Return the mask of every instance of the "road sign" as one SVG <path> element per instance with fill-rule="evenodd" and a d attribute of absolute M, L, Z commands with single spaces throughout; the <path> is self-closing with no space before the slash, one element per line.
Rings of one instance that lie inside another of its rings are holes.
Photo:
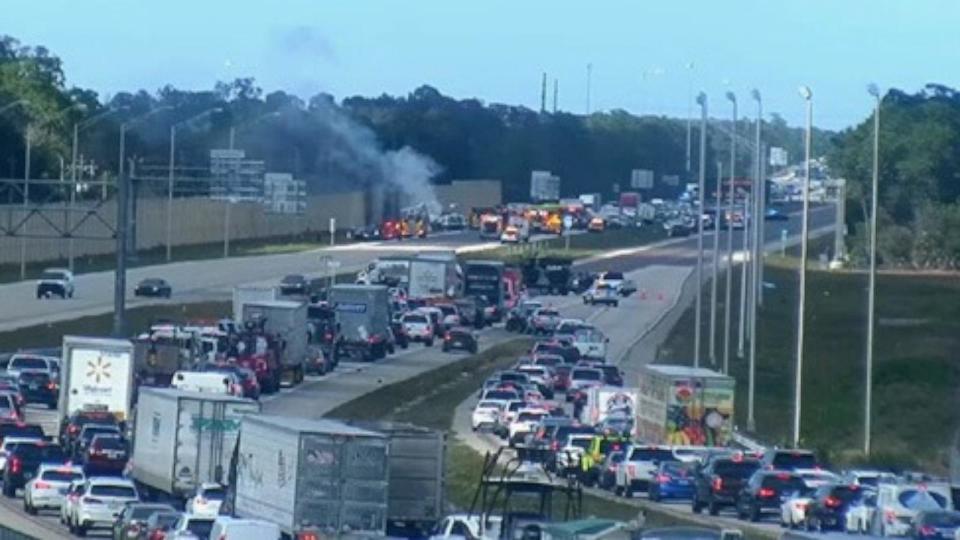
<path fill-rule="evenodd" d="M 653 189 L 654 175 L 653 171 L 641 169 L 635 169 L 631 171 L 630 187 L 636 189 Z"/>

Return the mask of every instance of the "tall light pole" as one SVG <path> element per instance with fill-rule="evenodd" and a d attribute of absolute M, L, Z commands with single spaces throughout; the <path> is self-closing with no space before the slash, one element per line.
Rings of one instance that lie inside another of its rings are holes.
<path fill-rule="evenodd" d="M 92 125 L 99 120 L 117 111 L 119 109 L 108 108 L 108 109 L 81 122 L 75 122 L 73 126 L 73 133 L 71 153 L 71 191 L 69 204 L 71 212 L 75 206 L 76 198 L 78 161 L 79 157 L 79 135 L 82 130 Z M 69 235 L 68 248 L 68 265 L 71 272 L 74 270 L 74 241 L 72 229 L 72 213 L 68 212 L 69 219 L 67 227 Z"/>
<path fill-rule="evenodd" d="M 799 289 L 796 349 L 797 360 L 795 379 L 793 447 L 798 447 L 800 443 L 801 423 L 802 389 L 803 356 L 805 333 L 806 262 L 808 247 L 809 207 L 809 192 L 810 186 L 812 131 L 812 92 L 808 87 L 802 86 L 799 91 L 806 103 L 805 161 L 805 167 L 803 191 L 803 203 L 801 237 L 801 253 L 800 260 Z"/>
<path fill-rule="evenodd" d="M 709 354 L 712 366 L 716 367 L 717 363 L 716 348 L 717 299 L 718 293 L 719 263 L 719 239 L 721 227 L 722 181 L 723 168 L 722 163 L 719 159 L 717 162 L 717 174 L 715 188 L 716 193 L 715 198 L 715 211 L 713 223 L 714 232 L 713 239 L 713 246 L 711 290 L 711 297 L 709 349 Z"/>
<path fill-rule="evenodd" d="M 877 85 L 871 84 L 868 88 L 868 93 L 875 98 L 874 123 L 873 162 L 872 193 L 870 223 L 870 251 L 868 299 L 868 315 L 866 345 L 865 401 L 864 422 L 864 454 L 869 455 L 871 451 L 872 401 L 872 379 L 874 346 L 876 277 L 877 243 L 878 188 L 879 178 L 879 140 L 881 95 Z"/>
<path fill-rule="evenodd" d="M 701 107 L 700 149 L 698 195 L 698 232 L 697 243 L 698 247 L 695 320 L 694 366 L 698 368 L 700 364 L 701 346 L 702 290 L 703 282 L 703 222 L 702 217 L 704 205 L 705 180 L 706 166 L 705 159 L 707 108 L 707 95 L 701 91 L 697 97 L 697 102 Z"/>
<path fill-rule="evenodd" d="M 732 250 L 733 244 L 732 220 L 735 192 L 735 187 L 734 183 L 736 162 L 736 135 L 737 113 L 737 101 L 734 92 L 727 92 L 726 97 L 732 104 L 731 148 L 730 163 L 730 175 L 728 185 L 728 203 L 726 224 L 727 236 L 727 270 L 726 274 L 724 336 L 723 344 L 724 348 L 723 355 L 723 373 L 728 375 L 729 371 L 730 339 L 732 274 L 734 269 L 733 254 Z"/>
<path fill-rule="evenodd" d="M 692 97 L 692 77 L 689 72 L 693 72 L 694 62 L 689 62 L 686 66 L 688 70 L 688 83 L 687 106 L 686 133 L 686 154 L 685 169 L 687 174 L 688 182 L 692 171 L 692 110 L 691 110 L 693 98 Z"/>
<path fill-rule="evenodd" d="M 755 129 L 755 164 L 753 194 L 753 207 L 751 220 L 753 239 L 753 253 L 751 260 L 753 267 L 751 289 L 750 316 L 750 342 L 748 376 L 748 398 L 747 429 L 751 432 L 755 432 L 755 384 L 757 341 L 757 328 L 758 290 L 760 286 L 760 268 L 763 263 L 763 241 L 760 235 L 760 224 L 764 218 L 761 212 L 761 200 L 764 196 L 761 162 L 763 154 L 761 144 L 762 104 L 761 94 L 757 89 L 753 89 L 750 94 L 757 104 L 757 117 Z"/>
<path fill-rule="evenodd" d="M 168 182 L 166 212 L 165 251 L 165 258 L 166 262 L 171 262 L 172 258 L 172 213 L 175 178 L 175 155 L 176 133 L 178 126 L 185 125 L 215 112 L 220 112 L 223 108 L 215 107 L 202 112 L 189 118 L 171 125 L 170 130 L 169 156 L 168 167 Z M 230 137 L 230 143 L 232 148 L 234 131 L 231 128 Z"/>

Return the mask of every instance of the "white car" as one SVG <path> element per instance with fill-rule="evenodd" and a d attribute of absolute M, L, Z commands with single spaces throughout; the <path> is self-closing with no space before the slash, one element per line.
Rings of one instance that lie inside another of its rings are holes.
<path fill-rule="evenodd" d="M 840 477 L 834 473 L 823 469 L 815 469 L 797 468 L 793 472 L 802 479 L 805 485 L 809 488 L 814 490 L 823 486 L 840 482 Z"/>
<path fill-rule="evenodd" d="M 74 520 L 76 507 L 85 487 L 86 479 L 81 479 L 72 481 L 64 494 L 64 499 L 60 508 L 60 523 L 64 525 L 71 524 Z"/>
<path fill-rule="evenodd" d="M 219 511 L 225 497 L 225 489 L 220 484 L 214 483 L 202 483 L 195 491 L 193 496 L 188 499 L 185 505 L 185 513 L 201 516 L 215 516 L 219 514 Z"/>
<path fill-rule="evenodd" d="M 622 494 L 626 497 L 632 497 L 635 492 L 647 490 L 650 481 L 658 469 L 660 463 L 671 461 L 680 461 L 670 446 L 656 445 L 639 445 L 635 444 L 627 447 L 624 458 L 617 470 L 615 482 L 615 492 Z"/>
<path fill-rule="evenodd" d="M 430 318 L 426 313 L 412 312 L 403 316 L 401 320 L 404 332 L 412 342 L 421 342 L 428 346 L 432 346 L 435 338 L 435 333 Z"/>
<path fill-rule="evenodd" d="M 492 427 L 496 425 L 501 414 L 507 402 L 498 400 L 481 400 L 475 407 L 471 416 L 471 426 L 474 431 L 487 427 Z"/>
<path fill-rule="evenodd" d="M 603 372 L 597 368 L 580 367 L 576 367 L 571 370 L 569 388 L 567 392 L 568 399 L 572 398 L 575 393 L 579 391 L 584 390 L 589 387 L 601 385 L 603 382 Z"/>
<path fill-rule="evenodd" d="M 877 492 L 872 491 L 865 491 L 860 499 L 851 503 L 845 516 L 845 521 L 844 528 L 846 532 L 853 534 L 868 534 L 877 504 Z"/>
<path fill-rule="evenodd" d="M 533 365 L 524 365 L 517 368 L 517 371 L 528 374 L 530 382 L 542 387 L 549 387 L 552 381 L 552 377 L 549 368 L 541 365 L 531 364 Z"/>
<path fill-rule="evenodd" d="M 235 373 L 211 371 L 207 372 L 189 371 L 176 371 L 171 380 L 171 387 L 180 390 L 195 392 L 231 395 L 239 397 L 243 397 L 243 388 Z"/>
<path fill-rule="evenodd" d="M 252 519 L 240 519 L 227 516 L 217 516 L 214 522 L 209 538 L 236 540 L 278 540 L 282 537 L 279 525 L 267 521 Z"/>
<path fill-rule="evenodd" d="M 573 335 L 574 337 L 573 344 L 578 350 L 582 358 L 605 360 L 607 353 L 607 349 L 609 340 L 601 331 L 591 328 L 582 328 L 575 331 Z"/>
<path fill-rule="evenodd" d="M 72 298 L 75 291 L 74 278 L 73 274 L 70 270 L 61 268 L 48 268 L 43 271 L 37 283 L 36 290 L 36 297 L 39 299 L 54 296 L 58 296 L 61 298 Z"/>
<path fill-rule="evenodd" d="M 539 407 L 528 407 L 519 410 L 515 419 L 508 425 L 508 440 L 511 445 L 518 441 L 523 439 L 527 434 L 535 431 L 536 427 L 549 413 L 544 409 Z"/>
<path fill-rule="evenodd" d="M 892 482 L 896 481 L 896 475 L 886 471 L 863 469 L 846 470 L 843 476 L 843 481 L 849 484 L 864 487 L 869 487 L 876 488 L 880 482 Z"/>
<path fill-rule="evenodd" d="M 430 540 L 439 540 L 473 538 L 499 538 L 502 524 L 502 516 L 489 515 L 484 523 L 480 516 L 475 514 L 451 514 L 441 520 L 431 532 Z"/>
<path fill-rule="evenodd" d="M 521 400 L 515 400 L 507 403 L 501 411 L 498 424 L 504 428 L 508 428 L 511 423 L 513 422 L 520 410 L 526 407 L 527 403 Z"/>
<path fill-rule="evenodd" d="M 904 536 L 910 532 L 914 519 L 920 511 L 952 510 L 951 494 L 949 486 L 944 484 L 898 483 L 882 483 L 878 486 L 877 505 L 871 521 L 870 534 L 876 536 Z"/>
<path fill-rule="evenodd" d="M 615 272 L 609 271 L 602 274 L 597 281 L 598 284 L 604 284 L 613 289 L 619 294 L 621 285 L 624 280 L 624 276 L 622 272 Z"/>
<path fill-rule="evenodd" d="M 813 495 L 814 491 L 808 488 L 802 491 L 798 491 L 782 495 L 783 500 L 780 510 L 781 515 L 780 520 L 781 526 L 791 528 L 795 528 L 804 526 L 806 519 L 806 511 Z"/>
<path fill-rule="evenodd" d="M 26 483 L 24 490 L 23 504 L 25 512 L 34 516 L 40 509 L 55 509 L 59 510 L 63 503 L 68 488 L 73 481 L 85 479 L 82 466 L 54 464 L 41 464 L 35 477 Z"/>
<path fill-rule="evenodd" d="M 589 447 L 594 435 L 590 434 L 571 434 L 557 452 L 556 457 L 558 471 L 574 468 L 579 465 L 581 457 Z"/>
<path fill-rule="evenodd" d="M 93 477 L 87 479 L 84 483 L 78 499 L 73 503 L 72 518 L 68 523 L 71 532 L 83 537 L 88 530 L 96 528 L 111 528 L 127 503 L 139 501 L 139 495 L 133 482 L 127 479 L 112 477 Z"/>
<path fill-rule="evenodd" d="M 200 516 L 189 514 L 185 514 L 180 517 L 177 523 L 165 536 L 165 540 L 192 540 L 207 539 L 211 538 L 211 534 L 216 516 Z"/>
<path fill-rule="evenodd" d="M 18 378 L 22 371 L 27 370 L 37 370 L 51 373 L 57 368 L 49 358 L 40 355 L 25 353 L 16 353 L 11 356 L 7 365 L 7 374 Z"/>

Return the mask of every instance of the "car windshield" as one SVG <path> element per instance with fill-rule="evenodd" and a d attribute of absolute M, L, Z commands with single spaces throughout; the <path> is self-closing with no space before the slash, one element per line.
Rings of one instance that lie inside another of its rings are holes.
<path fill-rule="evenodd" d="M 159 286 L 163 284 L 162 280 L 150 278 L 152 279 L 144 279 L 141 283 L 141 285 L 146 286 Z"/>
<path fill-rule="evenodd" d="M 662 464 L 661 469 L 664 473 L 676 476 L 684 477 L 690 474 L 692 466 L 691 464 L 678 461 L 667 461 Z"/>
<path fill-rule="evenodd" d="M 20 356 L 13 358 L 9 366 L 16 369 L 37 369 L 46 370 L 48 367 L 46 360 L 40 357 L 24 356 Z"/>
<path fill-rule="evenodd" d="M 799 491 L 803 490 L 806 486 L 801 477 L 791 474 L 768 474 L 763 477 L 761 484 L 762 488 L 771 488 L 780 492 Z"/>
<path fill-rule="evenodd" d="M 604 337 L 602 333 L 593 329 L 583 329 L 579 329 L 573 333 L 576 341 L 582 343 L 597 343 L 602 342 Z"/>
<path fill-rule="evenodd" d="M 508 391 L 504 391 L 494 390 L 486 393 L 484 397 L 488 399 L 506 400 L 510 400 L 515 399 L 518 397 L 516 392 Z"/>
<path fill-rule="evenodd" d="M 100 436 L 95 439 L 93 444 L 96 449 L 103 450 L 125 450 L 126 446 L 120 437 L 108 437 Z"/>
<path fill-rule="evenodd" d="M 728 477 L 745 478 L 753 474 L 759 467 L 759 463 L 755 461 L 741 461 L 723 460 L 715 463 L 714 468 L 714 474 L 721 476 Z"/>
<path fill-rule="evenodd" d="M 476 408 L 479 409 L 500 409 L 503 407 L 500 403 L 492 401 L 481 401 Z"/>
<path fill-rule="evenodd" d="M 100 426 L 94 427 L 88 426 L 83 429 L 82 439 L 89 441 L 96 435 L 100 434 L 119 433 L 118 429 L 113 426 Z"/>
<path fill-rule="evenodd" d="M 46 383 L 49 379 L 49 374 L 44 371 L 25 371 L 20 374 L 20 381 L 27 384 L 34 383 Z"/>
<path fill-rule="evenodd" d="M 209 500 L 218 501 L 223 501 L 225 497 L 225 490 L 221 488 L 217 487 L 211 487 L 203 490 L 203 497 Z"/>
<path fill-rule="evenodd" d="M 47 469 L 41 475 L 41 479 L 46 481 L 67 483 L 83 478 L 83 473 L 78 471 Z"/>
<path fill-rule="evenodd" d="M 900 493 L 898 500 L 905 508 L 916 511 L 929 510 L 940 510 L 947 508 L 947 501 L 945 497 L 940 494 L 923 489 L 907 489 Z"/>
<path fill-rule="evenodd" d="M 441 311 L 444 315 L 445 316 L 451 315 L 455 315 L 456 311 L 454 307 L 450 306 L 442 305 L 443 306 L 438 306 Z"/>
<path fill-rule="evenodd" d="M 541 420 L 545 415 L 545 413 L 524 412 L 518 415 L 518 420 L 524 422 L 533 422 Z"/>
<path fill-rule="evenodd" d="M 303 282 L 306 279 L 302 276 L 298 275 L 287 275 L 280 281 L 285 284 L 295 284 Z"/>
<path fill-rule="evenodd" d="M 90 490 L 90 495 L 94 496 L 136 499 L 137 495 L 135 489 L 129 486 L 115 485 L 93 485 Z"/>
<path fill-rule="evenodd" d="M 200 538 L 209 538 L 211 532 L 213 527 L 213 519 L 205 519 L 191 518 L 188 523 L 186 528 L 195 535 Z"/>
<path fill-rule="evenodd" d="M 425 324 L 428 322 L 426 317 L 422 315 L 405 315 L 402 322 L 407 323 Z"/>
<path fill-rule="evenodd" d="M 145 520 L 155 513 L 165 511 L 169 511 L 174 510 L 170 507 L 165 505 L 161 506 L 156 505 L 142 506 L 137 505 L 133 509 L 130 518 L 136 520 Z"/>
<path fill-rule="evenodd" d="M 572 371 L 572 378 L 578 380 L 594 381 L 598 381 L 602 379 L 602 374 L 599 370 L 591 369 L 576 369 Z"/>
<path fill-rule="evenodd" d="M 605 281 L 610 280 L 623 280 L 624 278 L 623 274 L 620 272 L 607 272 L 604 276 L 603 278 Z"/>
<path fill-rule="evenodd" d="M 815 456 L 811 453 L 797 452 L 777 452 L 772 460 L 772 464 L 775 469 L 779 469 L 788 470 L 802 468 L 815 468 L 817 464 Z"/>
<path fill-rule="evenodd" d="M 671 450 L 660 448 L 634 448 L 631 452 L 629 461 L 656 461 L 660 462 L 671 461 L 678 461 Z"/>
<path fill-rule="evenodd" d="M 582 449 L 586 449 L 589 447 L 591 439 L 584 437 L 574 437 L 576 438 L 571 438 L 569 442 L 569 446 L 577 447 Z"/>
<path fill-rule="evenodd" d="M 66 276 L 63 272 L 53 271 L 44 271 L 41 275 L 40 280 L 61 280 L 66 278 Z"/>

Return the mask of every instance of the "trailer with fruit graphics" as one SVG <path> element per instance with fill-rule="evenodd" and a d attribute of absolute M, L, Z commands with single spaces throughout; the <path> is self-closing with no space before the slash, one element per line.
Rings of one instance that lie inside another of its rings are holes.
<path fill-rule="evenodd" d="M 671 365 L 648 365 L 643 368 L 639 377 L 639 391 L 635 427 L 637 437 L 645 443 L 656 444 L 711 446 L 725 446 L 729 443 L 733 422 L 735 382 L 732 378 L 708 369 Z"/>

